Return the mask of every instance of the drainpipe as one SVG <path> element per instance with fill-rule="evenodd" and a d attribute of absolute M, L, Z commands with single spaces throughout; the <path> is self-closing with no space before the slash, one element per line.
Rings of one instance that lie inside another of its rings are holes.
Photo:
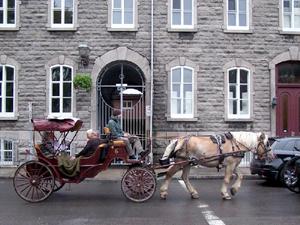
<path fill-rule="evenodd" d="M 150 71 L 150 78 L 151 82 L 150 87 L 150 136 L 150 143 L 151 143 L 150 147 L 152 158 L 152 163 L 153 161 L 153 155 L 152 140 L 153 134 L 152 136 L 153 128 L 152 130 L 153 122 L 153 65 L 154 43 L 153 39 L 154 27 L 154 20 L 153 16 L 154 8 L 154 0 L 151 0 L 151 48 L 151 54 Z"/>

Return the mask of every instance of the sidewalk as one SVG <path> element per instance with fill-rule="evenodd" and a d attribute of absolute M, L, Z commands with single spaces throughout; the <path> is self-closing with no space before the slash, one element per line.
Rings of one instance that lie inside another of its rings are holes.
<path fill-rule="evenodd" d="M 222 169 L 218 172 L 216 168 L 209 168 L 197 166 L 191 168 L 190 177 L 192 179 L 223 179 L 224 175 L 224 169 Z M 94 179 L 99 180 L 121 180 L 122 176 L 126 173 L 127 168 L 123 166 L 114 166 L 104 171 L 100 172 Z M 14 177 L 14 173 L 17 168 L 13 167 L 14 168 L 0 168 L 0 178 L 12 178 Z M 240 167 L 240 170 L 243 175 L 244 179 L 259 179 L 259 177 L 254 175 L 251 175 L 248 167 Z M 181 171 L 179 171 L 179 172 L 175 174 L 174 178 L 180 178 L 181 176 Z M 162 169 L 154 172 L 158 173 L 166 170 Z M 157 179 L 162 179 L 163 177 L 159 178 Z"/>

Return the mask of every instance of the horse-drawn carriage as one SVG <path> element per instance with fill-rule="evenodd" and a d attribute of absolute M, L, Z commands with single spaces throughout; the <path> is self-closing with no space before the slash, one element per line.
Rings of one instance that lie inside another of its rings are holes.
<path fill-rule="evenodd" d="M 123 193 L 125 197 L 135 202 L 142 202 L 151 198 L 155 191 L 156 187 L 156 178 L 153 170 L 145 165 L 144 159 L 138 160 L 129 160 L 125 145 L 122 141 L 111 140 L 108 133 L 103 143 L 99 145 L 97 150 L 90 157 L 79 157 L 78 172 L 70 176 L 64 172 L 62 166 L 59 162 L 59 157 L 67 150 L 77 134 L 82 125 L 82 121 L 70 119 L 58 120 L 43 120 L 37 119 L 32 121 L 33 125 L 34 135 L 33 135 L 36 159 L 24 163 L 16 170 L 13 182 L 16 193 L 23 199 L 30 202 L 39 202 L 45 200 L 54 192 L 59 190 L 67 183 L 80 183 L 86 178 L 93 178 L 100 172 L 106 170 L 114 159 L 121 159 L 128 165 L 128 169 L 122 178 L 121 187 Z M 54 141 L 60 142 L 57 146 L 53 146 L 52 154 L 44 154 L 41 144 L 37 143 L 38 138 L 36 132 L 44 139 L 44 135 L 50 135 Z M 72 137 L 70 141 L 66 141 L 68 136 Z M 105 151 L 105 157 L 100 157 Z"/>
<path fill-rule="evenodd" d="M 123 193 L 127 199 L 136 202 L 143 202 L 151 198 L 155 192 L 156 188 L 156 178 L 155 169 L 167 168 L 166 174 L 166 178 L 160 189 L 160 198 L 166 199 L 168 187 L 172 177 L 178 170 L 182 169 L 182 178 L 192 198 L 199 198 L 198 193 L 190 182 L 188 177 L 191 166 L 198 164 L 209 167 L 225 167 L 225 177 L 222 185 L 221 192 L 223 199 L 230 199 L 232 195 L 236 194 L 241 185 L 242 176 L 238 171 L 238 166 L 246 151 L 251 151 L 261 157 L 272 155 L 268 143 L 268 136 L 261 132 L 257 133 L 249 132 L 232 132 L 231 137 L 225 137 L 224 140 L 217 138 L 217 142 L 212 141 L 211 137 L 195 136 L 189 136 L 178 138 L 172 141 L 167 147 L 165 152 L 175 156 L 176 159 L 174 163 L 163 165 L 155 165 L 147 164 L 143 158 L 138 160 L 130 160 L 126 151 L 126 144 L 122 141 L 110 139 L 109 131 L 105 130 L 107 140 L 100 144 L 97 149 L 91 156 L 87 157 L 79 158 L 78 171 L 75 175 L 70 176 L 63 172 L 59 158 L 70 145 L 82 125 L 82 121 L 69 119 L 63 120 L 33 120 L 34 133 L 50 132 L 51 136 L 59 141 L 59 145 L 54 150 L 52 154 L 45 154 L 42 149 L 42 145 L 37 143 L 34 136 L 36 159 L 24 163 L 17 169 L 13 180 L 16 193 L 23 199 L 30 202 L 39 202 L 48 198 L 52 193 L 57 191 L 67 183 L 80 183 L 86 178 L 93 178 L 100 172 L 107 169 L 113 160 L 118 159 L 123 160 L 129 168 L 122 178 L 121 187 Z M 230 188 L 231 196 L 228 192 L 228 186 L 234 172 L 236 175 L 236 180 Z M 71 132 L 73 135 L 72 139 L 67 143 L 66 139 Z M 101 157 L 103 152 L 105 152 L 105 158 Z"/>

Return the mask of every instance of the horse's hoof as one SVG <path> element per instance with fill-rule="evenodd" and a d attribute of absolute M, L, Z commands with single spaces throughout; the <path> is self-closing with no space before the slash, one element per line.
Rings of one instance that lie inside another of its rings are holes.
<path fill-rule="evenodd" d="M 160 196 L 161 201 L 162 200 L 166 200 L 167 198 L 167 194 L 165 193 L 161 193 Z"/>
<path fill-rule="evenodd" d="M 227 194 L 226 195 L 222 195 L 222 199 L 225 200 L 231 200 L 231 196 Z"/>
<path fill-rule="evenodd" d="M 237 193 L 237 189 L 236 188 L 232 188 L 230 190 L 232 196 L 233 194 L 233 196 Z"/>
<path fill-rule="evenodd" d="M 191 196 L 192 199 L 199 199 L 199 194 L 197 193 L 192 193 Z"/>

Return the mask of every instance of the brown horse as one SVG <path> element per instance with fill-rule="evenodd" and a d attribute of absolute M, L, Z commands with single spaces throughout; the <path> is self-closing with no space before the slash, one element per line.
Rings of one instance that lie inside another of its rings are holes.
<path fill-rule="evenodd" d="M 161 199 L 166 199 L 168 194 L 167 190 L 173 175 L 182 168 L 182 178 L 192 198 L 199 198 L 199 194 L 191 184 L 188 177 L 192 164 L 198 164 L 207 167 L 225 167 L 225 175 L 223 183 L 221 187 L 221 194 L 223 199 L 231 199 L 231 196 L 237 193 L 241 185 L 242 175 L 239 171 L 238 166 L 246 152 L 251 151 L 260 158 L 268 157 L 272 158 L 273 154 L 269 146 L 268 137 L 264 133 L 242 132 L 232 132 L 228 134 L 232 134 L 223 138 L 223 143 L 221 143 L 221 139 L 217 138 L 217 143 L 214 143 L 210 137 L 192 136 L 183 137 L 172 141 L 167 147 L 162 159 L 165 159 L 173 155 L 176 161 L 182 161 L 182 163 L 176 163 L 170 166 L 167 171 L 165 180 L 160 189 L 160 193 Z M 236 179 L 230 190 L 232 195 L 228 194 L 228 186 L 231 180 L 233 174 L 236 174 Z"/>

